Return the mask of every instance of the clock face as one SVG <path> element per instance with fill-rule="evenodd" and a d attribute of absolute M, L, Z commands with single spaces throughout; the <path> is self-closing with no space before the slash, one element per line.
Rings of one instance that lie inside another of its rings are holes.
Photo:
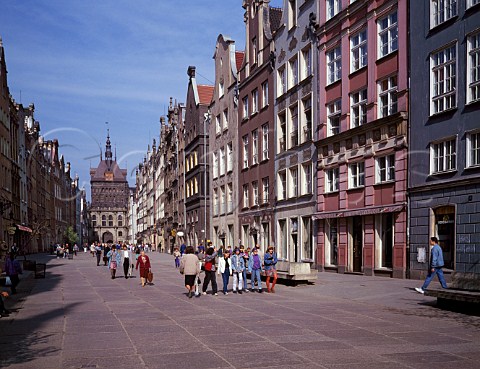
<path fill-rule="evenodd" d="M 109 181 L 113 181 L 113 172 L 105 172 L 105 180 Z"/>

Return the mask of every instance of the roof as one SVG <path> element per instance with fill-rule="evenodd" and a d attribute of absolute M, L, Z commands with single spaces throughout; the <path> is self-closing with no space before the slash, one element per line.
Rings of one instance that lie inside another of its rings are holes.
<path fill-rule="evenodd" d="M 282 23 L 282 8 L 270 7 L 269 12 L 271 31 L 274 32 L 279 28 Z"/>
<path fill-rule="evenodd" d="M 101 160 L 97 168 L 92 168 L 90 172 L 91 174 L 91 181 L 105 181 L 106 179 L 105 173 L 108 172 L 108 166 L 106 160 Z M 122 182 L 126 182 L 127 170 L 125 169 L 121 169 L 118 165 L 116 161 L 112 161 L 112 167 L 113 177 L 111 181 L 116 182 L 120 181 Z"/>
<path fill-rule="evenodd" d="M 237 51 L 235 52 L 236 64 L 237 70 L 240 70 L 241 67 L 244 59 L 245 52 L 243 51 Z"/>
<path fill-rule="evenodd" d="M 198 85 L 198 92 L 200 103 L 201 104 L 205 105 L 209 105 L 211 102 L 213 97 L 214 87 L 209 85 Z"/>

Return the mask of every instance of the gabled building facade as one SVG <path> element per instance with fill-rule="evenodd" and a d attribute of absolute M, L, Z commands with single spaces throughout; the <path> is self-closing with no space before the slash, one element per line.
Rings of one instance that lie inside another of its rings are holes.
<path fill-rule="evenodd" d="M 245 10 L 246 42 L 244 59 L 239 74 L 238 138 L 237 143 L 239 152 L 238 169 L 238 186 L 240 243 L 248 247 L 252 247 L 258 244 L 263 252 L 270 245 L 274 245 L 274 210 L 276 201 L 274 188 L 275 184 L 274 161 L 274 120 L 273 73 L 275 65 L 275 51 L 273 37 L 281 22 L 281 9 L 270 7 L 269 1 L 243 0 L 243 6 Z"/>
<path fill-rule="evenodd" d="M 243 60 L 244 53 L 235 50 L 235 42 L 225 35 L 218 35 L 214 57 L 215 65 L 215 84 L 212 102 L 210 106 L 209 145 L 212 163 L 210 177 L 210 187 L 212 191 L 211 200 L 211 234 L 213 245 L 235 247 L 239 235 L 238 220 L 238 136 L 238 70 Z"/>
<path fill-rule="evenodd" d="M 405 278 L 407 262 L 407 202 L 406 193 L 407 185 L 408 51 L 407 0 L 391 1 L 378 0 L 370 1 L 332 1 L 320 2 L 317 28 L 319 63 L 318 69 L 319 107 L 317 194 L 317 265 L 320 270 L 332 270 L 341 273 L 349 272 Z"/>
<path fill-rule="evenodd" d="M 284 0 L 281 24 L 275 35 L 276 60 L 274 78 L 276 132 L 275 139 L 276 210 L 275 215 L 275 231 L 278 254 L 284 259 L 295 262 L 306 261 L 313 262 L 315 257 L 314 236 L 314 223 L 312 216 L 316 210 L 316 186 L 314 185 L 316 176 L 317 152 L 314 142 L 317 131 L 317 86 L 318 80 L 314 67 L 317 63 L 315 24 L 319 1 L 296 1 Z"/>
<path fill-rule="evenodd" d="M 427 271 L 429 251 L 428 242 L 430 237 L 436 236 L 443 251 L 446 271 L 479 277 L 480 273 L 480 80 L 480 2 L 471 0 L 456 1 L 432 1 L 422 2 L 410 1 L 410 22 L 410 39 L 411 59 L 410 64 L 411 90 L 409 191 L 410 199 L 410 274 L 412 278 L 422 277 Z"/>

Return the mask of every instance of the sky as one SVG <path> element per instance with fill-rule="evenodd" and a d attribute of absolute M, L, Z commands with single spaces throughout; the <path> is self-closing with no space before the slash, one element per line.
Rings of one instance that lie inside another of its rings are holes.
<path fill-rule="evenodd" d="M 72 176 L 79 174 L 81 187 L 89 191 L 89 168 L 98 166 L 100 150 L 104 151 L 107 127 L 121 167 L 129 170 L 128 180 L 132 187 L 135 182 L 135 169 L 145 154 L 148 146 L 159 134 L 159 117 L 165 114 L 171 96 L 179 102 L 185 102 L 188 83 L 187 69 L 191 64 L 197 67 L 197 84 L 213 84 L 214 78 L 213 56 L 218 34 L 229 35 L 236 43 L 236 50 L 243 50 L 245 43 L 242 0 L 101 0 L 23 0 L 19 1 L 3 1 L 0 7 L 0 34 L 5 50 L 10 93 L 16 101 L 24 105 L 35 104 L 35 119 L 40 122 L 41 132 L 46 140 L 57 138 L 60 144 L 60 152 L 72 165 Z M 281 6 L 281 0 L 273 0 L 270 5 Z"/>

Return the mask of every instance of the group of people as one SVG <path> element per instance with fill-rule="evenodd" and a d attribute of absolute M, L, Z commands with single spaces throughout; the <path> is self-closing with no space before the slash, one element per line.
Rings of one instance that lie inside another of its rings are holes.
<path fill-rule="evenodd" d="M 146 251 L 144 247 L 125 244 L 106 244 L 94 243 L 91 247 L 91 253 L 94 258 L 96 255 L 97 266 L 100 266 L 100 262 L 103 254 L 103 258 L 104 266 L 107 266 L 110 271 L 111 279 L 115 279 L 117 269 L 123 266 L 124 278 L 127 279 L 132 276 L 134 268 L 139 271 L 141 283 L 142 287 L 143 287 L 147 284 L 148 274 L 151 273 L 151 265 L 149 257 L 146 255 Z"/>
<path fill-rule="evenodd" d="M 262 294 L 263 290 L 261 277 L 263 273 L 266 277 L 266 292 L 271 293 L 275 293 L 275 287 L 277 279 L 277 273 L 276 266 L 278 259 L 276 252 L 272 246 L 268 247 L 265 255 L 261 256 L 261 251 L 258 245 L 252 249 L 242 246 L 235 248 L 232 252 L 231 248 L 223 249 L 224 248 L 216 249 L 210 244 L 205 251 L 204 246 L 199 246 L 197 253 L 192 246 L 178 248 L 174 249 L 175 266 L 184 274 L 186 288 L 188 297 L 199 296 L 200 274 L 203 271 L 205 275 L 202 288 L 202 294 L 206 295 L 209 284 L 211 284 L 213 295 L 218 296 L 218 288 L 216 279 L 216 275 L 221 275 L 223 286 L 222 291 L 224 295 L 228 295 L 228 286 L 231 276 L 233 280 L 232 289 L 233 293 L 253 292 L 256 291 Z M 248 289 L 247 272 L 250 273 L 250 278 L 251 290 Z"/>

